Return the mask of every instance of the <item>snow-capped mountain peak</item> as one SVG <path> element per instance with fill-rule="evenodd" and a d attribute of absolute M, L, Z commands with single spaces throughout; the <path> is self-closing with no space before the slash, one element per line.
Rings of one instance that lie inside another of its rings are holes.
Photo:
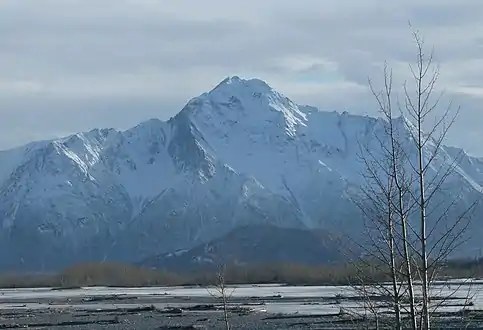
<path fill-rule="evenodd" d="M 298 105 L 280 93 L 276 91 L 263 81 L 258 79 L 242 79 L 236 76 L 227 78 L 210 91 L 190 100 L 182 113 L 186 113 L 197 128 L 202 131 L 210 131 L 210 134 L 225 136 L 236 126 L 242 126 L 254 134 L 261 134 L 269 128 L 275 130 L 272 135 L 279 135 L 282 131 L 293 139 L 299 126 L 305 126 L 307 119 L 306 114 L 300 110 Z"/>
<path fill-rule="evenodd" d="M 244 79 L 237 76 L 231 76 L 224 79 L 211 90 L 210 93 L 222 92 L 231 89 L 232 93 L 235 91 L 239 91 L 244 89 L 252 93 L 266 93 L 273 92 L 273 89 L 264 81 L 256 78 L 248 79 Z"/>

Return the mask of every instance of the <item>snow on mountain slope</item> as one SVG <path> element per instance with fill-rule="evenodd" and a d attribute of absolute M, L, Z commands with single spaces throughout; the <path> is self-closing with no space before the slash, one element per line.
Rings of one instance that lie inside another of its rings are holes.
<path fill-rule="evenodd" d="M 285 228 L 344 230 L 360 231 L 359 213 L 350 198 L 360 187 L 362 167 L 357 155 L 360 141 L 377 148 L 374 136 L 384 130 L 385 122 L 379 119 L 334 112 L 324 112 L 312 107 L 298 105 L 257 79 L 248 80 L 232 77 L 224 80 L 211 91 L 194 98 L 174 117 L 166 122 L 152 119 L 126 131 L 110 129 L 93 130 L 57 140 L 34 143 L 21 148 L 0 152 L 0 267 L 53 268 L 80 261 L 113 259 L 126 261 L 141 260 L 149 256 L 193 247 L 223 236 L 235 228 L 248 225 L 272 225 Z M 454 189 L 462 188 L 465 202 L 481 195 L 483 161 L 463 154 L 461 163 L 451 181 Z M 450 164 L 457 150 L 447 147 L 438 162 L 439 166 Z"/>

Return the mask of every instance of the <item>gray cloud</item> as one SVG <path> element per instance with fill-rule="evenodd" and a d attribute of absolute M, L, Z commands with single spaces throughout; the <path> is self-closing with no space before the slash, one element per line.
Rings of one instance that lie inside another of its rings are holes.
<path fill-rule="evenodd" d="M 376 77 L 385 59 L 393 67 L 398 86 L 407 76 L 407 63 L 415 58 L 408 21 L 421 30 L 429 45 L 434 43 L 436 60 L 442 65 L 440 87 L 464 106 L 460 120 L 450 141 L 483 156 L 483 149 L 474 139 L 483 139 L 483 133 L 475 123 L 483 121 L 483 112 L 480 107 L 483 92 L 483 27 L 480 22 L 483 12 L 482 0 L 405 0 L 386 1 L 380 0 L 305 0 L 226 1 L 218 0 L 195 1 L 115 0 L 96 1 L 92 0 L 4 0 L 0 8 L 0 148 L 16 145 L 32 139 L 46 138 L 101 126 L 128 127 L 150 117 L 166 118 L 177 112 L 188 99 L 207 90 L 228 75 L 254 76 L 267 80 L 272 86 L 300 103 L 313 104 L 325 109 L 374 114 L 374 103 L 367 89 L 367 76 Z"/>

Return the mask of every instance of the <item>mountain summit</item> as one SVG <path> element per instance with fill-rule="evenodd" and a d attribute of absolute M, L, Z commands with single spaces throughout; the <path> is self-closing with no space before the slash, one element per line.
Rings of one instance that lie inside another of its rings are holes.
<path fill-rule="evenodd" d="M 54 269 L 78 262 L 108 260 L 136 262 L 150 257 L 193 248 L 221 238 L 239 228 L 269 227 L 302 231 L 319 230 L 356 233 L 361 231 L 360 213 L 353 204 L 350 197 L 360 188 L 362 167 L 358 158 L 358 141 L 372 142 L 376 133 L 384 129 L 385 121 L 375 118 L 321 111 L 313 107 L 298 105 L 258 79 L 245 80 L 238 77 L 231 77 L 224 80 L 212 90 L 190 100 L 178 114 L 167 121 L 152 119 L 128 130 L 98 129 L 55 140 L 31 143 L 23 147 L 0 152 L 0 267 L 11 269 Z M 450 181 L 452 191 L 463 194 L 462 202 L 468 202 L 482 195 L 483 163 L 481 159 L 465 155 Z M 444 148 L 439 164 L 451 164 L 456 156 L 455 148 Z M 475 233 L 480 233 L 483 226 L 475 225 Z"/>

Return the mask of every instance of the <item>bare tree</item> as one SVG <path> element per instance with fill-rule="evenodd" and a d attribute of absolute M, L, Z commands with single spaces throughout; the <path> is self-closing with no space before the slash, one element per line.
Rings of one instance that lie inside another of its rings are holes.
<path fill-rule="evenodd" d="M 366 140 L 359 143 L 360 150 L 359 155 L 363 165 L 363 176 L 365 183 L 361 190 L 363 199 L 356 202 L 365 219 L 365 236 L 369 241 L 369 248 L 362 247 L 365 252 L 365 258 L 377 263 L 386 271 L 391 281 L 391 289 L 384 285 L 376 284 L 372 287 L 381 294 L 391 297 L 393 310 L 395 315 L 394 324 L 396 329 L 402 329 L 402 321 L 401 314 L 403 301 L 408 300 L 411 326 L 416 328 L 416 322 L 410 246 L 408 239 L 407 217 L 411 209 L 411 204 L 405 202 L 408 198 L 412 181 L 404 166 L 407 156 L 400 141 L 403 127 L 394 124 L 393 111 L 393 95 L 392 91 L 393 83 L 392 72 L 385 64 L 383 75 L 383 89 L 377 92 L 371 80 L 369 80 L 369 85 L 378 105 L 383 120 L 378 122 L 375 126 L 375 135 Z M 367 290 L 362 290 L 363 295 Z"/>
<path fill-rule="evenodd" d="M 383 133 L 384 137 L 376 136 L 379 146 L 381 149 L 384 169 L 383 170 L 384 177 L 390 181 L 389 191 L 390 195 L 387 201 L 386 206 L 387 210 L 391 210 L 394 218 L 391 222 L 399 227 L 399 231 L 391 229 L 396 232 L 392 235 L 395 241 L 393 244 L 397 247 L 395 259 L 402 264 L 400 267 L 394 269 L 394 278 L 401 278 L 403 282 L 407 284 L 403 291 L 403 295 L 407 294 L 411 327 L 416 329 L 416 318 L 413 279 L 411 263 L 412 253 L 410 246 L 411 244 L 408 235 L 408 217 L 414 204 L 407 202 L 410 196 L 413 181 L 412 176 L 405 167 L 407 160 L 407 155 L 402 142 L 404 139 L 404 127 L 401 127 L 401 120 L 394 119 L 393 100 L 393 77 L 392 70 L 389 70 L 387 64 L 385 64 L 383 74 L 383 88 L 379 91 L 376 90 L 371 80 L 369 80 L 369 85 L 372 93 L 378 105 L 380 113 L 385 122 Z"/>
<path fill-rule="evenodd" d="M 216 274 L 215 282 L 213 286 L 212 290 L 208 290 L 209 294 L 213 297 L 221 300 L 222 304 L 223 314 L 225 326 L 225 330 L 230 330 L 231 328 L 229 320 L 229 313 L 228 302 L 235 290 L 235 288 L 228 288 L 226 284 L 226 266 L 224 265 L 220 266 L 218 271 Z"/>
<path fill-rule="evenodd" d="M 416 65 L 408 65 L 411 73 L 411 84 L 404 82 L 404 104 L 401 108 L 402 114 L 408 117 L 408 121 L 404 121 L 413 146 L 416 151 L 416 159 L 407 158 L 415 178 L 416 184 L 412 194 L 412 198 L 419 222 L 419 230 L 414 230 L 414 235 L 417 240 L 417 245 L 413 246 L 419 260 L 416 264 L 418 274 L 421 280 L 422 301 L 421 320 L 423 329 L 430 329 L 430 290 L 431 284 L 436 278 L 442 261 L 448 258 L 464 241 L 464 233 L 468 227 L 471 213 L 477 201 L 472 202 L 468 207 L 456 213 L 454 209 L 457 204 L 457 198 L 445 205 L 440 195 L 444 192 L 446 180 L 455 173 L 462 156 L 450 157 L 446 155 L 443 144 L 451 127 L 454 123 L 459 112 L 459 108 L 453 109 L 451 102 L 445 107 L 441 108 L 443 93 L 436 93 L 436 84 L 440 74 L 439 67 L 434 64 L 433 49 L 427 54 L 424 45 L 424 41 L 418 32 L 414 32 L 413 36 L 416 46 Z M 431 217 L 432 226 L 427 222 Z"/>
<path fill-rule="evenodd" d="M 443 144 L 449 130 L 456 119 L 459 108 L 452 112 L 451 103 L 441 111 L 440 106 L 443 94 L 435 95 L 435 86 L 439 76 L 439 67 L 433 65 L 433 51 L 426 55 L 422 38 L 416 31 L 413 35 L 416 45 L 416 65 L 409 66 L 412 77 L 411 83 L 405 82 L 403 86 L 404 96 L 403 104 L 397 101 L 397 94 L 393 95 L 393 73 L 385 64 L 383 74 L 383 87 L 377 91 L 370 79 L 369 86 L 377 102 L 382 119 L 382 125 L 375 124 L 374 134 L 359 143 L 365 184 L 361 189 L 361 197 L 356 203 L 364 215 L 368 246 L 359 245 L 365 253 L 365 259 L 379 264 L 382 271 L 387 273 L 391 286 L 372 284 L 376 291 L 391 298 L 395 318 L 394 322 L 395 328 L 401 329 L 403 321 L 401 315 L 404 310 L 409 316 L 409 327 L 413 329 L 431 329 L 430 317 L 442 304 L 431 304 L 431 288 L 438 277 L 442 264 L 464 241 L 464 234 L 469 224 L 470 215 L 477 201 L 472 202 L 468 207 L 457 209 L 458 199 L 444 197 L 446 180 L 456 173 L 461 157 L 447 154 Z M 421 294 L 421 304 L 416 304 L 416 291 Z M 437 298 L 441 301 L 448 300 L 449 296 Z M 394 104 L 400 116 L 395 117 Z M 362 294 L 367 292 L 365 282 Z M 416 276 L 419 280 L 415 288 Z M 427 122 L 432 117 L 433 123 Z"/>

